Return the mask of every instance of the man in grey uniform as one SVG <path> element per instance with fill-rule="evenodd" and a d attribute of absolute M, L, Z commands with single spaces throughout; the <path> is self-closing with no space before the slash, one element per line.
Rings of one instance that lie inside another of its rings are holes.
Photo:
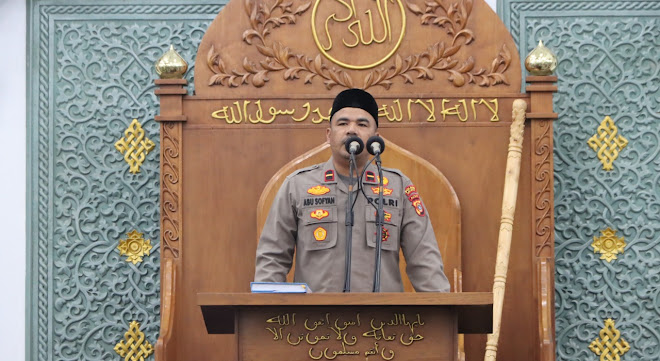
<path fill-rule="evenodd" d="M 370 94 L 360 89 L 349 89 L 340 93 L 334 100 L 326 137 L 333 154 L 327 162 L 298 170 L 287 177 L 274 200 L 262 232 L 257 249 L 255 282 L 285 282 L 295 254 L 294 282 L 306 282 L 314 292 L 342 292 L 344 286 L 346 254 L 345 214 L 349 188 L 349 154 L 345 148 L 346 139 L 356 135 L 366 143 L 369 137 L 377 134 L 378 105 Z M 427 212 L 412 182 L 398 170 L 383 168 L 384 223 L 382 240 L 381 292 L 402 292 L 403 288 L 399 267 L 399 247 L 403 250 L 407 265 L 406 272 L 416 291 L 449 292 L 449 283 L 444 273 L 442 259 Z M 379 190 L 376 165 L 371 164 L 367 168 L 361 185 L 354 186 L 355 214 L 352 236 L 351 292 L 371 292 L 373 287 L 376 241 L 376 204 Z M 365 151 L 356 156 L 357 170 L 353 178 L 359 177 L 371 156 Z M 357 190 L 359 186 L 363 187 L 363 192 Z"/>

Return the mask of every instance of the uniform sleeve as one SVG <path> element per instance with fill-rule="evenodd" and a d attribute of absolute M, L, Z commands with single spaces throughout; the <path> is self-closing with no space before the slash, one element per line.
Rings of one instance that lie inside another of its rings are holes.
<path fill-rule="evenodd" d="M 264 226 L 257 246 L 255 275 L 254 280 L 257 282 L 286 282 L 286 276 L 290 270 L 292 263 L 297 233 L 297 213 L 295 209 L 295 201 L 293 198 L 291 179 L 287 178 L 275 197 Z"/>
<path fill-rule="evenodd" d="M 406 195 L 407 192 L 403 192 L 403 213 L 401 237 L 401 245 L 407 266 L 406 271 L 409 278 L 416 291 L 437 292 L 449 292 L 450 285 L 444 271 L 443 262 L 430 219 L 426 208 L 411 182 L 408 178 L 403 177 L 403 189 L 409 191 L 411 195 Z"/>

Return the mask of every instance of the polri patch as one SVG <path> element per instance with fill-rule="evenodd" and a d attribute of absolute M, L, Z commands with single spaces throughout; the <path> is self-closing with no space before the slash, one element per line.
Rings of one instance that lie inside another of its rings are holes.
<path fill-rule="evenodd" d="M 412 202 L 413 206 L 414 207 L 417 214 L 422 217 L 425 215 L 425 211 L 421 201 L 422 200 L 418 199 Z"/>
<path fill-rule="evenodd" d="M 410 202 L 413 202 L 420 199 L 419 195 L 415 192 L 415 193 L 410 194 L 408 198 Z"/>
<path fill-rule="evenodd" d="M 322 195 L 326 194 L 330 192 L 330 190 L 328 187 L 320 185 L 316 185 L 318 186 L 310 187 L 307 191 L 307 193 L 314 195 Z"/>
<path fill-rule="evenodd" d="M 325 171 L 325 175 L 324 178 L 325 182 L 333 182 L 335 178 L 334 172 L 332 169 Z"/>
<path fill-rule="evenodd" d="M 315 240 L 320 242 L 325 240 L 327 236 L 327 232 L 323 227 L 319 227 L 314 230 L 314 236 Z"/>
<path fill-rule="evenodd" d="M 326 217 L 328 217 L 329 213 L 327 210 L 321 209 L 316 209 L 310 213 L 310 216 L 315 219 L 320 220 Z"/>
<path fill-rule="evenodd" d="M 416 191 L 416 189 L 414 185 L 410 185 L 406 187 L 404 191 L 407 196 L 408 196 L 412 193 L 415 193 Z"/>

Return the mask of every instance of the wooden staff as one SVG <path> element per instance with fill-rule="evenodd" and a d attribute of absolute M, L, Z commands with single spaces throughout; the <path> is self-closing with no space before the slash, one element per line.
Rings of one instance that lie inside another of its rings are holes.
<path fill-rule="evenodd" d="M 503 197 L 502 210 L 493 287 L 493 333 L 488 335 L 485 357 L 484 361 L 495 361 L 500 331 L 508 266 L 510 255 L 512 232 L 519 180 L 525 117 L 527 103 L 521 99 L 516 99 L 513 104 L 513 121 L 510 128 L 510 138 L 508 150 Z"/>

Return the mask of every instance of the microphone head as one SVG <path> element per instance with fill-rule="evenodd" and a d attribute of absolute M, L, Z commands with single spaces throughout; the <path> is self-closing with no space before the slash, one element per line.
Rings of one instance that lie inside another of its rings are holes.
<path fill-rule="evenodd" d="M 355 154 L 359 154 L 363 151 L 364 147 L 364 143 L 359 137 L 355 136 L 350 136 L 345 142 L 345 147 L 348 153 L 351 154 L 351 153 Z"/>
<path fill-rule="evenodd" d="M 384 140 L 380 137 L 376 135 L 375 135 L 371 137 L 370 137 L 367 142 L 367 149 L 370 154 L 374 155 L 378 154 L 382 154 L 385 149 L 385 145 Z"/>

